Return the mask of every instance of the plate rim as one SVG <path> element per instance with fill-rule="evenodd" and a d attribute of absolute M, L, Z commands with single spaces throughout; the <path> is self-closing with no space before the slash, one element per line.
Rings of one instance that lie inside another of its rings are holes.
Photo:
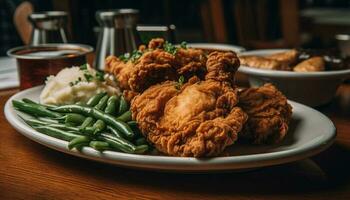
<path fill-rule="evenodd" d="M 81 152 L 74 150 L 68 150 L 67 146 L 68 142 L 48 136 L 36 131 L 21 121 L 18 116 L 12 114 L 13 110 L 11 101 L 16 98 L 40 89 L 44 85 L 40 85 L 17 93 L 11 96 L 7 101 L 4 108 L 5 117 L 12 127 L 16 129 L 19 133 L 32 140 L 42 145 L 61 152 L 88 159 L 117 165 L 126 167 L 147 169 L 156 170 L 179 171 L 195 171 L 199 172 L 208 171 L 234 170 L 268 166 L 292 162 L 315 155 L 326 149 L 334 142 L 336 135 L 336 128 L 331 120 L 319 111 L 299 103 L 288 101 L 294 106 L 303 107 L 318 114 L 322 119 L 327 121 L 330 129 L 328 133 L 317 139 L 321 141 L 310 140 L 306 145 L 302 145 L 302 147 L 274 152 L 256 154 L 209 158 L 201 159 L 189 157 L 178 157 L 129 154 L 120 152 L 108 151 L 101 153 L 89 147 L 84 147 Z"/>

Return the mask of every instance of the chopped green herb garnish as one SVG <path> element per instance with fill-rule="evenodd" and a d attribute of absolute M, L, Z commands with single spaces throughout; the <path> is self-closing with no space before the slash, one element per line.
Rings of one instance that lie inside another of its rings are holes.
<path fill-rule="evenodd" d="M 134 62 L 139 59 L 142 55 L 142 52 L 138 50 L 134 50 L 130 58 L 131 61 Z"/>
<path fill-rule="evenodd" d="M 87 68 L 87 64 L 86 63 L 84 64 L 79 67 L 81 71 L 82 70 L 86 70 Z"/>
<path fill-rule="evenodd" d="M 84 76 L 87 81 L 87 82 L 91 82 L 93 80 L 93 76 L 89 73 L 86 73 L 85 71 Z"/>
<path fill-rule="evenodd" d="M 187 49 L 187 43 L 188 42 L 184 41 L 182 43 L 181 41 L 180 47 L 184 49 Z"/>
<path fill-rule="evenodd" d="M 96 71 L 96 79 L 100 81 L 104 81 L 104 73 L 100 71 Z"/>
<path fill-rule="evenodd" d="M 126 53 L 120 56 L 119 55 L 119 59 L 123 61 L 124 62 L 128 62 L 129 60 L 133 62 L 134 62 L 139 59 L 142 55 L 143 54 L 142 52 L 138 50 L 134 50 L 130 55 L 130 53 Z"/>
<path fill-rule="evenodd" d="M 119 55 L 119 59 L 123 61 L 123 62 L 127 62 L 130 58 L 130 53 L 126 53 L 124 54 L 120 56 Z"/>
<path fill-rule="evenodd" d="M 180 90 L 185 81 L 185 77 L 184 76 L 180 76 L 177 83 L 176 82 L 175 88 L 178 90 Z"/>
<path fill-rule="evenodd" d="M 177 47 L 167 41 L 166 41 L 163 46 L 163 47 L 165 51 L 174 55 L 177 53 Z"/>

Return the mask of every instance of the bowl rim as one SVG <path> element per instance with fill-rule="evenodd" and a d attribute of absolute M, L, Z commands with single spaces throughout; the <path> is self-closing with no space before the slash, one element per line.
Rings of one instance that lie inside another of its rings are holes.
<path fill-rule="evenodd" d="M 30 45 L 24 46 L 20 46 L 12 48 L 7 51 L 7 55 L 14 58 L 21 59 L 39 60 L 46 59 L 56 59 L 69 58 L 66 56 L 58 56 L 47 58 L 49 57 L 39 56 L 27 56 L 25 53 L 24 55 L 16 54 L 16 52 L 23 50 L 35 49 L 44 48 L 55 48 L 53 47 L 72 49 L 84 49 L 81 51 L 77 52 L 77 56 L 73 56 L 72 58 L 79 56 L 85 55 L 94 51 L 94 49 L 92 46 L 84 44 L 72 43 L 48 43 L 50 44 Z"/>
<path fill-rule="evenodd" d="M 193 48 L 201 48 L 206 49 L 221 50 L 234 51 L 238 53 L 243 52 L 247 51 L 246 50 L 245 48 L 240 46 L 228 44 L 218 43 L 187 43 L 187 46 Z"/>
<path fill-rule="evenodd" d="M 300 72 L 288 71 L 270 70 L 255 68 L 243 65 L 241 65 L 238 69 L 238 71 L 249 75 L 257 75 L 269 77 L 277 77 L 281 78 L 285 77 L 296 78 L 312 78 L 333 77 L 344 76 L 349 75 L 350 77 L 350 69 L 340 70 L 329 71 L 311 72 Z M 260 50 L 253 50 L 240 53 L 239 52 L 239 56 L 256 55 L 269 55 L 275 53 L 279 53 L 285 51 L 292 50 L 290 49 L 264 49 Z"/>

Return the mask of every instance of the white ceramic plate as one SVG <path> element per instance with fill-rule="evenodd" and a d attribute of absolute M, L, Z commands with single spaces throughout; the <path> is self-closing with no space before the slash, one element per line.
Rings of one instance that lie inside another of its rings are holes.
<path fill-rule="evenodd" d="M 245 50 L 245 48 L 239 46 L 226 44 L 212 43 L 188 43 L 187 46 L 192 48 L 209 49 L 216 50 L 233 51 L 237 53 L 244 52 Z"/>
<path fill-rule="evenodd" d="M 29 98 L 33 100 L 38 100 L 42 85 L 17 93 L 8 100 L 5 106 L 5 115 L 10 124 L 23 135 L 41 144 L 53 149 L 66 153 L 89 159 L 126 167 L 147 169 L 153 170 L 204 172 L 210 171 L 231 170 L 246 169 L 285 163 L 303 159 L 316 154 L 324 150 L 331 145 L 335 137 L 336 130 L 332 122 L 325 116 L 319 112 L 306 106 L 297 103 L 291 102 L 293 109 L 293 115 L 288 136 L 281 144 L 256 146 L 252 145 L 235 144 L 230 147 L 230 151 L 234 154 L 233 156 L 202 159 L 178 157 L 143 155 L 137 155 L 108 151 L 101 153 L 89 147 L 84 147 L 81 152 L 75 151 L 71 151 L 67 149 L 67 142 L 45 135 L 34 130 L 24 123 L 17 115 L 15 110 L 13 109 L 11 101 L 14 99 L 20 100 L 23 98 Z"/>

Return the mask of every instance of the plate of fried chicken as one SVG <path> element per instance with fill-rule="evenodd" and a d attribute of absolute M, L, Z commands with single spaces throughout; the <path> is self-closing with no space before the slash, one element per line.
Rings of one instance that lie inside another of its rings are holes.
<path fill-rule="evenodd" d="M 156 151 L 139 155 L 108 151 L 99 152 L 86 146 L 79 151 L 67 149 L 67 142 L 54 138 L 49 138 L 29 127 L 20 120 L 9 102 L 5 107 L 5 113 L 8 120 L 18 131 L 37 142 L 60 151 L 80 157 L 127 167 L 155 170 L 180 171 L 195 171 L 199 172 L 212 171 L 246 169 L 285 163 L 309 157 L 322 151 L 331 145 L 335 137 L 335 127 L 329 119 L 318 111 L 298 103 L 288 100 L 273 84 L 266 84 L 257 88 L 241 88 L 235 85 L 234 76 L 241 63 L 236 54 L 230 51 L 214 51 L 208 54 L 199 49 L 173 46 L 162 39 L 152 39 L 147 46 L 140 46 L 139 50 L 130 55 L 118 57 L 112 56 L 106 58 L 106 71 L 117 80 L 124 96 L 129 102 L 133 120 L 137 122 L 138 127 L 148 143 L 154 147 Z M 38 99 L 42 87 L 39 86 L 16 94 L 9 100 L 27 98 Z"/>

